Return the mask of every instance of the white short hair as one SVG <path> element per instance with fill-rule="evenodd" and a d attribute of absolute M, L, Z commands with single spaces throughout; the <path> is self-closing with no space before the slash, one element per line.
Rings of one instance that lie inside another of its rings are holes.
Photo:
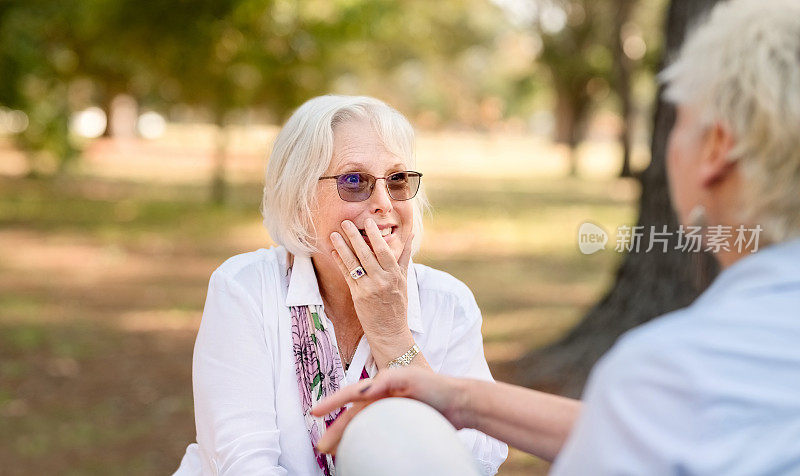
<path fill-rule="evenodd" d="M 389 152 L 403 160 L 409 169 L 415 169 L 414 131 L 407 119 L 397 111 L 381 101 L 370 97 L 356 96 L 325 95 L 310 99 L 298 108 L 287 121 L 277 136 L 267 165 L 261 209 L 264 224 L 273 240 L 295 255 L 309 255 L 317 251 L 312 211 L 316 201 L 317 181 L 329 167 L 333 152 L 333 130 L 338 124 L 358 120 L 364 120 L 370 123 Z M 421 185 L 417 196 L 413 199 L 414 219 L 414 252 L 418 251 L 422 233 L 422 213 L 429 205 Z"/>
<path fill-rule="evenodd" d="M 773 242 L 780 242 L 800 235 L 800 0 L 732 0 L 718 5 L 711 11 L 709 18 L 689 35 L 676 60 L 661 73 L 660 77 L 666 84 L 665 96 L 668 101 L 697 109 L 707 125 L 720 122 L 730 129 L 736 141 L 729 159 L 740 162 L 744 184 L 743 189 L 742 219 L 749 223 L 763 225 L 764 237 Z"/>

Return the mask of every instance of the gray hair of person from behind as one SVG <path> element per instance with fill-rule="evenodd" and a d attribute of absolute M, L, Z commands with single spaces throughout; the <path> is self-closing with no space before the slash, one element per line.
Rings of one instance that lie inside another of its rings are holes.
<path fill-rule="evenodd" d="M 402 114 L 378 99 L 361 96 L 325 95 L 310 99 L 298 108 L 286 122 L 276 137 L 267 165 L 261 208 L 263 223 L 273 240 L 295 255 L 310 255 L 317 251 L 312 213 L 317 199 L 316 193 L 318 180 L 326 172 L 332 158 L 334 130 L 338 124 L 359 120 L 369 122 L 388 151 L 402 160 L 409 170 L 415 169 L 414 134 L 412 126 Z M 417 196 L 413 198 L 414 220 L 414 252 L 418 251 L 422 235 L 422 213 L 429 206 L 424 190 L 421 185 Z"/>
<path fill-rule="evenodd" d="M 729 0 L 715 6 L 705 21 L 692 30 L 676 58 L 659 76 L 665 87 L 665 98 L 672 103 L 688 106 L 699 112 L 706 126 L 720 122 L 733 133 L 735 144 L 728 159 L 739 162 L 743 180 L 742 222 L 762 225 L 764 237 L 771 242 L 779 242 L 800 236 L 800 0 Z"/>

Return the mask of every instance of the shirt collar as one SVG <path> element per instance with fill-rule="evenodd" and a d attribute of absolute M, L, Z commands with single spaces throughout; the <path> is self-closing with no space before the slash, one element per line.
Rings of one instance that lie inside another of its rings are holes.
<path fill-rule="evenodd" d="M 292 271 L 290 275 L 286 300 L 286 306 L 323 305 L 322 297 L 320 293 L 316 275 L 310 256 L 296 255 L 293 258 Z M 408 310 L 407 319 L 410 330 L 417 333 L 423 333 L 420 298 L 415 267 L 412 261 L 409 265 L 407 279 L 407 286 Z"/>
<path fill-rule="evenodd" d="M 771 245 L 736 262 L 720 274 L 708 289 L 698 298 L 697 303 L 705 302 L 732 294 L 737 295 L 754 292 L 768 292 L 784 286 L 800 285 L 800 238 L 786 242 Z"/>
<path fill-rule="evenodd" d="M 286 301 L 286 306 L 324 305 L 320 294 L 315 271 L 310 256 L 296 255 L 289 257 L 288 262 L 291 263 L 291 271 L 290 275 Z"/>

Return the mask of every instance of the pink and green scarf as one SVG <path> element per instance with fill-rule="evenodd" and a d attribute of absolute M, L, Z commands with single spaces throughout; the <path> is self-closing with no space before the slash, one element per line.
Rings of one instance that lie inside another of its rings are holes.
<path fill-rule="evenodd" d="M 337 347 L 334 343 L 332 331 L 324 326 L 322 316 L 322 305 L 290 306 L 292 325 L 293 352 L 295 357 L 296 373 L 304 418 L 317 462 L 324 476 L 333 476 L 335 472 L 334 463 L 335 459 L 330 455 L 319 452 L 316 446 L 325 430 L 342 412 L 344 407 L 323 417 L 312 416 L 309 411 L 315 403 L 337 391 L 344 381 L 344 371 Z M 365 366 L 361 374 L 361 379 L 369 377 Z"/>

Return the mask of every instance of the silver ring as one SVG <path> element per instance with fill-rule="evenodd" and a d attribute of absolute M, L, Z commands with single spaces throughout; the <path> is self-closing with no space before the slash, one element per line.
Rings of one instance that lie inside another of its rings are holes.
<path fill-rule="evenodd" d="M 355 280 L 356 280 L 362 277 L 366 274 L 365 270 L 360 266 L 359 266 L 354 269 L 350 271 L 350 276 Z"/>

